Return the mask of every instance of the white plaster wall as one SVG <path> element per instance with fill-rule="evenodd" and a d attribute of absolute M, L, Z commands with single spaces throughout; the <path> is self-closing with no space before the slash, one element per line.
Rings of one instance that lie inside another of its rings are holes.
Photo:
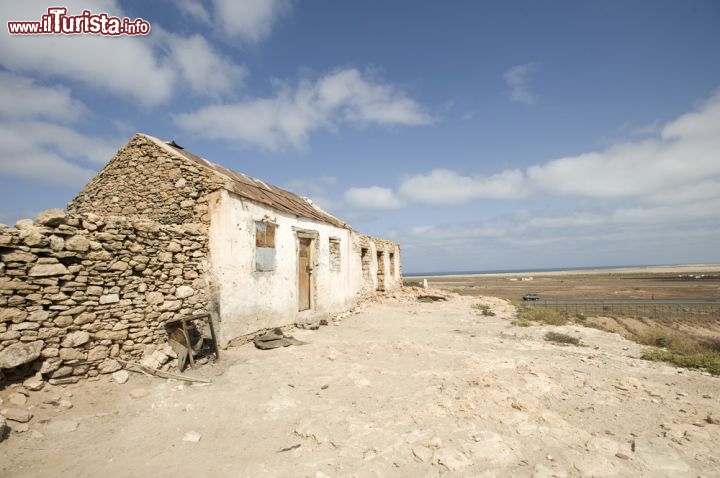
<path fill-rule="evenodd" d="M 246 200 L 226 191 L 218 191 L 210 202 L 211 225 L 210 230 L 210 247 L 211 275 L 219 305 L 221 342 L 226 343 L 232 339 L 261 329 L 281 326 L 308 319 L 313 316 L 345 310 L 356 296 L 357 290 L 351 278 L 350 230 L 281 213 Z M 293 228 L 317 232 L 318 237 L 313 244 L 312 310 L 299 312 L 297 283 L 298 269 L 296 232 Z M 255 221 L 266 219 L 277 224 L 275 240 L 276 252 L 276 266 L 274 271 L 255 272 Z M 329 271 L 329 240 L 330 236 L 340 238 L 341 254 L 340 272 Z"/>

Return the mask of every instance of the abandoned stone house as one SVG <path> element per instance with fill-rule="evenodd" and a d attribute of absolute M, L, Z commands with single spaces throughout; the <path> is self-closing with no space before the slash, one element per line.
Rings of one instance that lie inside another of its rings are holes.
<path fill-rule="evenodd" d="M 396 243 L 360 234 L 348 225 L 319 208 L 308 199 L 218 165 L 190 153 L 179 146 L 137 133 L 68 205 L 67 212 L 41 214 L 36 222 L 24 220 L 11 227 L 0 225 L 0 368 L 8 368 L 31 361 L 51 378 L 90 375 L 118 368 L 112 358 L 140 356 L 147 345 L 167 339 L 163 324 L 174 317 L 200 312 L 211 312 L 221 347 L 263 329 L 313 321 L 348 308 L 363 294 L 396 288 L 401 282 L 400 248 Z"/>

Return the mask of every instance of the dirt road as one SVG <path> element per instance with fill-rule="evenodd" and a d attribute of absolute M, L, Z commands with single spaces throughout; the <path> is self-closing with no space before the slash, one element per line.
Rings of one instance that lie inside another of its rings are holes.
<path fill-rule="evenodd" d="M 0 477 L 215 476 L 219 477 L 306 476 L 468 476 L 501 477 L 598 476 L 707 477 L 720 475 L 720 425 L 710 423 L 720 419 L 720 380 L 703 372 L 683 370 L 638 359 L 642 347 L 614 334 L 577 326 L 516 328 L 509 324 L 515 309 L 497 298 L 455 297 L 446 302 L 421 303 L 408 293 L 385 300 L 318 331 L 293 331 L 306 345 L 260 352 L 251 345 L 226 350 L 220 363 L 194 372 L 212 378 L 211 385 L 195 385 L 132 374 L 129 382 L 121 385 L 104 376 L 97 381 L 30 392 L 25 408 L 35 414 L 26 432 L 13 432 L 0 446 Z M 580 337 L 584 346 L 560 346 L 542 340 L 549 329 Z M 472 304 L 487 303 L 497 315 L 484 317 Z M 0 390 L 4 409 L 19 386 Z M 74 405 L 68 410 L 57 404 L 64 400 Z"/>

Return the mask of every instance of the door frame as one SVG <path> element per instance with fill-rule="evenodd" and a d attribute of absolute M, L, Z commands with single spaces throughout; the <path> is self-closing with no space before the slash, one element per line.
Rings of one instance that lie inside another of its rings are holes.
<path fill-rule="evenodd" d="M 319 235 L 317 231 L 303 229 L 292 227 L 295 233 L 296 251 L 296 279 L 297 301 L 298 313 L 315 310 L 315 291 L 316 287 L 315 270 L 316 266 L 315 261 L 315 250 Z M 311 270 L 309 276 L 309 308 L 304 310 L 300 310 L 300 282 L 299 278 L 300 268 L 300 239 L 304 239 L 309 240 L 308 253 L 308 260 Z"/>

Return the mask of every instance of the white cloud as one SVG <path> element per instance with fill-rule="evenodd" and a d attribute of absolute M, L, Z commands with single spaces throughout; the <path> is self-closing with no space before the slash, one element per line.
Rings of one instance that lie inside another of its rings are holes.
<path fill-rule="evenodd" d="M 512 101 L 533 104 L 536 102 L 536 97 L 530 90 L 528 86 L 531 76 L 537 69 L 539 65 L 535 62 L 531 62 L 524 64 L 518 65 L 511 68 L 504 73 L 503 77 L 510 89 L 510 97 Z"/>
<path fill-rule="evenodd" d="M 176 5 L 181 11 L 184 14 L 196 19 L 202 23 L 209 25 L 211 22 L 209 13 L 203 4 L 200 0 L 173 0 L 172 4 Z"/>
<path fill-rule="evenodd" d="M 5 73 L 0 75 L 0 99 L 6 106 L 3 111 L 7 114 L 0 114 L 0 172 L 5 175 L 46 183 L 80 187 L 95 173 L 95 166 L 109 161 L 121 141 L 90 136 L 58 123 L 77 121 L 86 108 L 79 102 L 72 98 L 67 90 L 61 87 L 41 86 L 31 79 Z"/>
<path fill-rule="evenodd" d="M 482 221 L 445 224 L 409 228 L 398 233 L 398 240 L 403 244 L 404 264 L 414 264 L 416 270 L 527 269 L 561 265 L 583 266 L 685 262 L 711 262 L 720 260 L 720 253 L 716 245 L 720 237 L 720 226 L 716 220 L 720 215 L 720 198 L 677 205 L 666 205 L 654 207 L 625 205 L 603 211 L 596 209 L 571 211 L 565 214 L 515 215 L 502 216 Z"/>
<path fill-rule="evenodd" d="M 291 4 L 289 0 L 214 0 L 215 16 L 215 21 L 220 24 L 225 34 L 231 37 L 238 37 L 246 42 L 257 43 L 270 35 L 273 26 L 279 18 L 290 10 Z"/>
<path fill-rule="evenodd" d="M 178 89 L 186 85 L 196 94 L 215 97 L 226 96 L 241 88 L 247 71 L 244 66 L 236 64 L 228 57 L 223 55 L 199 34 L 186 37 L 166 32 L 159 24 L 152 24 L 151 35 L 138 36 L 107 37 L 96 35 L 0 35 L 0 64 L 12 71 L 47 78 L 68 80 L 139 102 L 144 106 L 156 106 L 167 102 Z M 37 3 L 12 0 L 0 3 L 0 17 L 14 20 L 39 20 L 48 7 Z M 115 0 L 71 0 L 63 3 L 71 14 L 79 14 L 85 8 L 95 13 L 103 12 L 122 17 L 127 15 Z M 202 8 L 202 4 L 184 2 L 180 8 Z"/>
<path fill-rule="evenodd" d="M 70 120 L 75 120 L 86 111 L 82 104 L 72 98 L 68 89 L 60 86 L 53 87 L 41 86 L 33 79 L 21 77 L 5 72 L 0 72 L 0 104 L 4 105 L 0 111 L 0 116 L 15 119 L 38 117 L 49 119 Z"/>
<path fill-rule="evenodd" d="M 283 188 L 294 193 L 307 197 L 315 204 L 322 209 L 329 212 L 334 213 L 339 210 L 342 205 L 342 200 L 332 199 L 328 193 L 328 188 L 336 184 L 337 178 L 326 175 L 311 179 L 298 178 L 287 181 L 283 186 Z"/>
<path fill-rule="evenodd" d="M 165 38 L 170 52 L 170 57 L 177 66 L 184 81 L 194 92 L 201 95 L 220 96 L 227 95 L 240 88 L 248 73 L 245 67 L 236 64 L 230 59 L 217 52 L 201 35 L 197 34 L 190 37 L 182 37 L 168 33 Z"/>
<path fill-rule="evenodd" d="M 537 187 L 553 195 L 588 197 L 594 198 L 643 197 L 655 198 L 669 191 L 676 192 L 699 182 L 720 179 L 720 105 L 720 94 L 716 94 L 696 111 L 682 116 L 676 120 L 668 123 L 663 127 L 661 136 L 639 141 L 621 143 L 602 152 L 581 154 L 577 156 L 562 158 L 528 168 L 527 175 Z"/>
<path fill-rule="evenodd" d="M 352 188 L 346 191 L 345 196 L 345 201 L 351 206 L 362 209 L 376 209 L 380 210 L 397 209 L 404 207 L 404 202 L 394 194 L 392 190 L 388 188 L 379 187 L 378 186 L 366 188 Z"/>
<path fill-rule="evenodd" d="M 43 75 L 56 75 L 91 86 L 134 98 L 145 105 L 155 105 L 166 101 L 171 95 L 175 75 L 171 69 L 163 63 L 153 50 L 151 37 L 105 37 L 97 35 L 6 35 L 0 35 L 0 63 L 13 71 Z M 0 18 L 16 20 L 39 20 L 47 8 L 46 4 L 21 1 L 5 1 L 0 4 Z M 105 12 L 112 15 L 126 16 L 114 0 L 71 0 L 63 3 L 71 14 L 80 14 L 84 8 L 96 13 Z"/>
<path fill-rule="evenodd" d="M 697 111 L 692 112 L 685 114 L 676 120 L 666 124 L 662 130 L 661 136 L 663 140 L 679 140 L 700 139 L 704 138 L 709 139 L 717 138 L 720 133 L 720 91 L 718 91 L 707 100 L 700 105 Z"/>
<path fill-rule="evenodd" d="M 321 195 L 326 193 L 328 187 L 336 184 L 337 178 L 330 176 L 320 176 L 319 178 L 307 179 L 298 178 L 287 181 L 283 187 L 288 190 L 297 193 L 311 196 L 316 195 Z"/>
<path fill-rule="evenodd" d="M 303 81 L 294 89 L 282 83 L 278 83 L 276 96 L 271 98 L 255 98 L 236 103 L 209 106 L 193 112 L 175 115 L 174 122 L 186 131 L 208 139 L 223 140 L 231 143 L 274 151 L 290 148 L 301 149 L 306 147 L 310 133 L 320 128 L 333 129 L 338 123 L 369 123 L 381 125 L 417 125 L 426 124 L 433 121 L 420 105 L 392 86 L 379 83 L 365 77 L 354 68 L 333 72 L 315 82 Z"/>
<path fill-rule="evenodd" d="M 95 169 L 72 162 L 68 157 L 74 157 L 96 162 L 100 161 L 99 152 L 112 149 L 102 140 L 82 135 L 70 129 L 49 123 L 39 122 L 0 123 L 0 170 L 2 174 L 36 182 L 76 187 L 83 186 L 95 173 Z M 109 160 L 110 156 L 105 156 L 104 161 Z M 88 149 L 82 150 L 85 145 Z"/>
<path fill-rule="evenodd" d="M 399 188 L 399 194 L 404 198 L 416 203 L 434 205 L 450 205 L 466 203 L 472 200 L 483 198 L 496 199 L 517 199 L 527 196 L 530 192 L 530 185 L 526 183 L 523 173 L 518 170 L 507 170 L 491 176 L 462 176 L 450 170 L 442 169 L 436 169 L 427 174 L 416 175 L 401 181 Z"/>
<path fill-rule="evenodd" d="M 694 111 L 664 125 L 659 133 L 653 137 L 619 143 L 599 152 L 592 152 L 553 160 L 521 170 L 505 170 L 489 176 L 463 176 L 452 170 L 438 169 L 401 180 L 397 189 L 397 196 L 409 203 L 436 205 L 457 205 L 480 199 L 506 200 L 523 198 L 540 193 L 558 196 L 598 199 L 631 199 L 650 204 L 676 204 L 720 197 L 720 93 L 716 93 Z"/>

